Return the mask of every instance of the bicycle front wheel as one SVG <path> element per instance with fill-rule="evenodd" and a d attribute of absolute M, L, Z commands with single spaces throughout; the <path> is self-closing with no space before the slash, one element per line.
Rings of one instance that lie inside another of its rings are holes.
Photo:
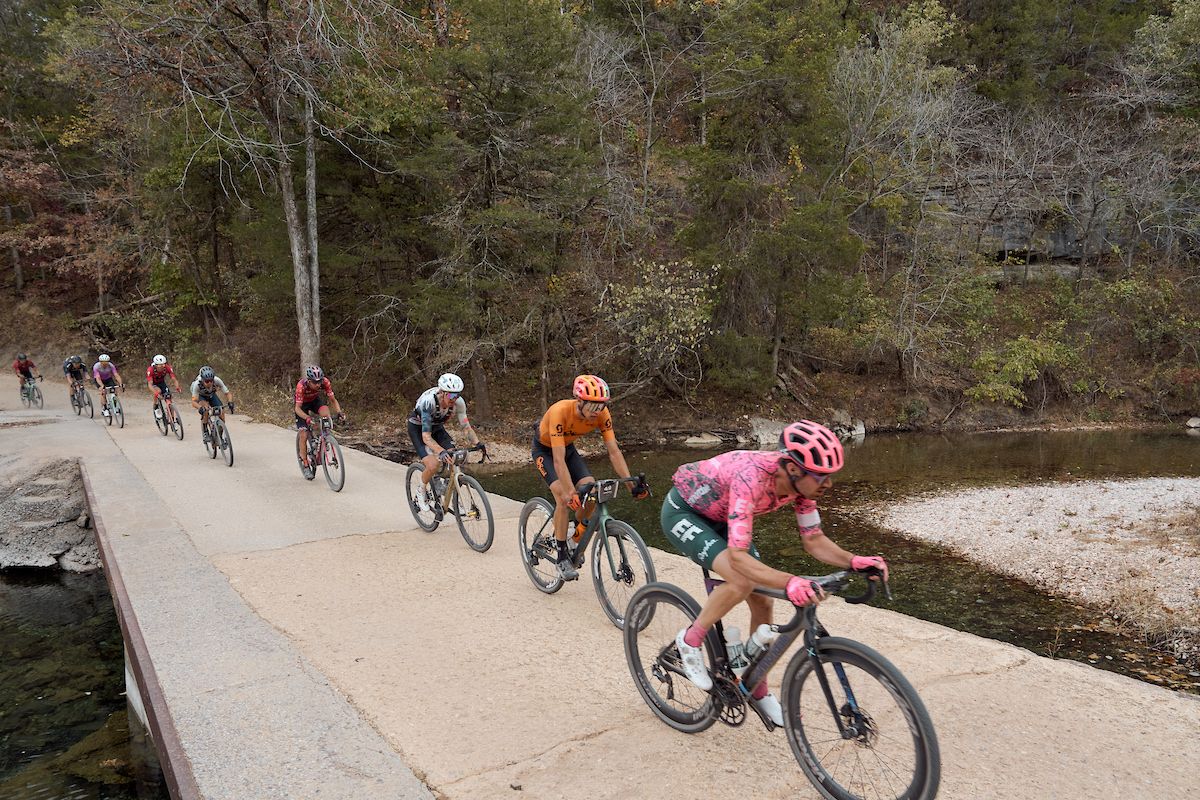
<path fill-rule="evenodd" d="M 44 407 L 44 399 L 39 387 L 33 386 L 31 389 L 31 400 L 36 407 L 40 409 Z"/>
<path fill-rule="evenodd" d="M 116 416 L 118 423 L 118 427 L 123 428 L 125 423 L 125 419 L 122 406 L 119 400 L 115 396 L 113 401 L 114 407 L 114 415 Z"/>
<path fill-rule="evenodd" d="M 344 486 L 345 480 L 345 467 L 340 446 L 332 433 L 326 433 L 325 441 L 321 450 L 322 455 L 321 459 L 324 475 L 330 488 L 335 492 L 340 492 Z"/>
<path fill-rule="evenodd" d="M 605 524 L 603 535 L 595 535 L 591 549 L 591 563 L 593 584 L 602 609 L 610 621 L 618 628 L 624 627 L 626 608 L 634 593 L 640 588 L 656 580 L 654 568 L 648 548 L 638 533 L 629 524 L 610 518 Z"/>
<path fill-rule="evenodd" d="M 107 414 L 105 416 L 106 423 L 110 426 L 113 424 L 115 413 L 115 405 L 110 395 L 109 397 L 105 402 Z"/>
<path fill-rule="evenodd" d="M 227 467 L 232 467 L 234 460 L 234 453 L 227 425 L 218 417 L 214 422 L 217 434 L 216 443 L 220 450 Z"/>
<path fill-rule="evenodd" d="M 418 525 L 424 531 L 430 532 L 438 528 L 439 520 L 431 504 L 427 510 L 422 510 L 419 500 L 421 493 L 428 493 L 428 488 L 421 478 L 425 467 L 422 462 L 418 461 L 409 465 L 406 475 L 406 493 L 409 509 Z"/>
<path fill-rule="evenodd" d="M 553 523 L 554 507 L 542 497 L 534 497 L 525 504 L 519 517 L 518 530 L 519 547 L 523 565 L 532 582 L 542 592 L 552 594 L 560 590 L 564 583 L 557 569 L 557 547 L 554 536 Z"/>
<path fill-rule="evenodd" d="M 71 395 L 70 402 L 72 408 L 78 416 L 82 411 L 82 407 L 79 400 L 77 393 L 73 392 Z"/>
<path fill-rule="evenodd" d="M 692 734 L 706 730 L 717 721 L 720 711 L 709 693 L 696 686 L 685 676 L 675 640 L 679 631 L 690 626 L 700 612 L 700 606 L 691 596 L 674 585 L 656 582 L 645 585 L 635 592 L 625 612 L 627 620 L 622 633 L 627 663 L 639 694 L 659 719 L 679 731 Z M 716 663 L 713 648 L 714 637 L 705 637 L 704 647 L 709 664 Z"/>
<path fill-rule="evenodd" d="M 802 650 L 793 657 L 782 680 L 784 725 L 791 748 L 801 768 L 822 796 L 831 800 L 930 800 L 936 796 L 940 780 L 940 755 L 933 724 L 916 691 L 894 665 L 876 651 L 854 640 L 828 636 L 817 643 L 819 663 Z M 830 695 L 827 699 L 818 669 L 825 675 Z"/>
<path fill-rule="evenodd" d="M 170 419 L 170 426 L 174 432 L 178 440 L 182 441 L 184 438 L 184 427 L 182 417 L 171 405 L 170 410 L 171 421 Z"/>
<path fill-rule="evenodd" d="M 85 389 L 82 394 L 83 405 L 87 410 L 89 418 L 94 418 L 94 407 L 89 394 Z"/>
<path fill-rule="evenodd" d="M 219 441 L 211 416 L 208 421 L 202 423 L 203 427 L 202 439 L 206 452 L 211 459 L 215 459 L 219 451 L 218 441 Z"/>
<path fill-rule="evenodd" d="M 165 407 L 160 403 L 156 401 L 152 406 L 152 414 L 154 418 L 156 426 L 164 437 L 168 434 L 169 424 Z"/>
<path fill-rule="evenodd" d="M 494 537 L 494 519 L 487 495 L 477 480 L 470 476 L 459 474 L 453 511 L 461 534 L 468 545 L 477 552 L 485 552 L 491 547 Z"/>

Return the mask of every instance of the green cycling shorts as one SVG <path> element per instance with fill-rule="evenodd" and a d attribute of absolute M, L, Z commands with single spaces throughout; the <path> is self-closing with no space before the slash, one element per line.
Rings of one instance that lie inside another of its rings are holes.
<path fill-rule="evenodd" d="M 711 570 L 716 557 L 728 548 L 726 523 L 710 520 L 694 510 L 684 501 L 676 488 L 672 487 L 664 501 L 661 514 L 661 525 L 666 538 L 683 554 L 698 564 Z M 761 561 L 760 555 L 753 543 L 748 551 L 751 556 Z"/>

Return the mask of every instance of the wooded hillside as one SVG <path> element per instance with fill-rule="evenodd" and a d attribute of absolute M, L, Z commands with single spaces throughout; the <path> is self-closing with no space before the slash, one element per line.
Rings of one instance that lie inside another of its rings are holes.
<path fill-rule="evenodd" d="M 10 342 L 37 327 L 136 363 L 159 351 L 190 367 L 209 360 L 246 381 L 283 388 L 303 363 L 320 362 L 359 404 L 407 404 L 443 370 L 466 376 L 476 416 L 526 412 L 562 395 L 576 371 L 597 372 L 647 408 L 685 401 L 699 414 L 772 402 L 814 411 L 849 405 L 881 426 L 934 426 L 961 407 L 1069 408 L 1078 416 L 1200 414 L 1200 0 L 1030 0 L 849 2 L 776 0 L 297 0 L 8 0 L 0 10 L 0 286 Z"/>

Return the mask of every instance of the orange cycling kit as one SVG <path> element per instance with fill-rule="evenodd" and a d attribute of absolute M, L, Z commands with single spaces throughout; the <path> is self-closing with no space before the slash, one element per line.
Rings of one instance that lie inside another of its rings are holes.
<path fill-rule="evenodd" d="M 576 439 L 591 432 L 600 430 L 605 441 L 615 440 L 611 413 L 606 407 L 593 419 L 584 419 L 578 413 L 577 400 L 569 399 L 556 402 L 546 411 L 540 422 L 537 434 L 533 438 L 531 454 L 535 464 L 547 485 L 551 485 L 558 477 L 553 462 L 552 447 L 561 446 L 565 448 L 564 457 L 570 474 L 568 478 L 574 487 L 581 479 L 592 476 L 574 445 Z"/>

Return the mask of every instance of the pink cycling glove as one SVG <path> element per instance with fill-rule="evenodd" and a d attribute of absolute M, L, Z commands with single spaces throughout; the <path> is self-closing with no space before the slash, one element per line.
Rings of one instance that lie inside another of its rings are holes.
<path fill-rule="evenodd" d="M 816 602 L 819 597 L 820 587 L 811 580 L 797 576 L 792 576 L 786 585 L 786 593 L 789 600 L 796 606 L 801 606 Z"/>
<path fill-rule="evenodd" d="M 883 557 L 877 556 L 857 556 L 852 556 L 850 568 L 856 571 L 861 571 L 873 567 L 880 569 L 883 573 L 883 578 L 885 582 L 888 580 L 888 566 Z"/>

